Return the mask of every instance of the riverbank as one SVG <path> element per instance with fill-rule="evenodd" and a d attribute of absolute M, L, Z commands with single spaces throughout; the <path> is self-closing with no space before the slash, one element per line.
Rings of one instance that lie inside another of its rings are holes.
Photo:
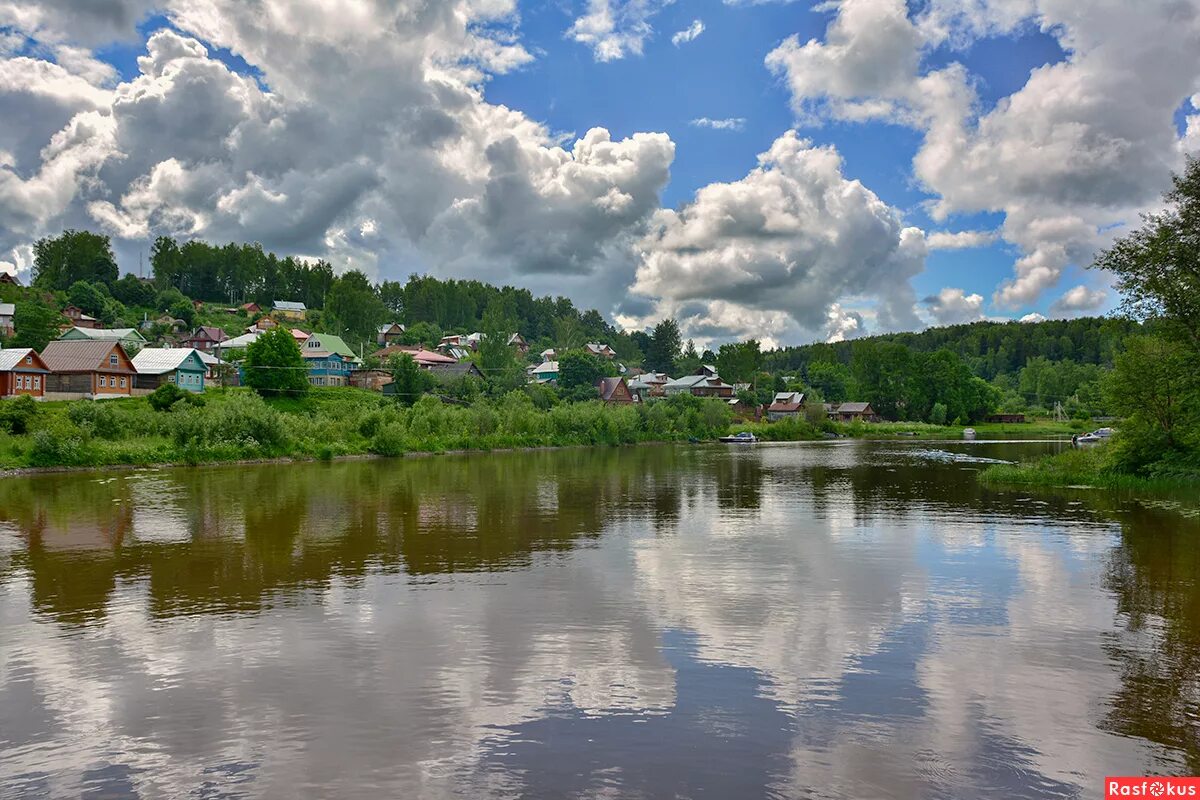
<path fill-rule="evenodd" d="M 1112 469 L 1107 460 L 1103 447 L 1089 449 L 1071 450 L 1025 463 L 993 465 L 980 473 L 979 480 L 988 485 L 1051 488 L 1100 488 L 1147 492 L 1169 491 L 1183 487 L 1200 487 L 1200 474 L 1151 477 L 1122 473 Z"/>
<path fill-rule="evenodd" d="M 325 460 L 360 457 L 586 446 L 608 446 L 705 440 L 746 429 L 765 441 L 813 441 L 834 434 L 851 438 L 884 439 L 906 437 L 945 440 L 961 440 L 964 427 L 905 423 L 811 424 L 802 419 L 734 425 L 727 403 L 681 395 L 646 405 L 608 406 L 595 402 L 538 407 L 523 391 L 467 405 L 448 404 L 430 396 L 407 408 L 377 394 L 353 388 L 317 388 L 304 396 L 264 400 L 246 389 L 215 390 L 177 402 L 167 410 L 156 410 L 147 398 L 93 402 L 5 403 L 0 436 L 0 475 L 70 468 L 143 467 Z M 977 425 L 978 438 L 1067 437 L 1073 428 L 1059 422 L 1021 425 Z"/>
<path fill-rule="evenodd" d="M 38 403 L 13 433 L 0 433 L 0 472 L 68 468 L 139 467 L 185 464 L 249 463 L 279 460 L 330 460 L 334 458 L 579 446 L 600 446 L 712 439 L 727 432 L 731 418 L 726 403 L 683 396 L 647 406 L 606 406 L 599 403 L 562 404 L 541 410 L 522 391 L 467 406 L 447 404 L 428 396 L 409 408 L 362 389 L 317 389 L 303 397 L 267 401 L 246 390 L 223 390 L 206 393 L 199 404 L 183 400 L 165 411 L 155 411 L 145 398 L 102 402 Z"/>

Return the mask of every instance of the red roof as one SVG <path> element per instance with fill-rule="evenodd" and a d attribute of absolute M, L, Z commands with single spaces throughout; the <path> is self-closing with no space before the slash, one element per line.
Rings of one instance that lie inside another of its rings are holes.
<path fill-rule="evenodd" d="M 392 345 L 377 351 L 374 355 L 382 359 L 386 359 L 393 355 L 408 354 L 419 364 L 426 366 L 438 364 L 453 364 L 458 363 L 456 359 L 442 354 L 417 347 L 401 345 Z"/>

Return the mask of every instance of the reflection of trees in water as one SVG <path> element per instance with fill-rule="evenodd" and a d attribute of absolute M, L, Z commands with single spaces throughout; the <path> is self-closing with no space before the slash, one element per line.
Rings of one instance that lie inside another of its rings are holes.
<path fill-rule="evenodd" d="M 416 576 L 519 568 L 529 564 L 536 553 L 565 552 L 600 534 L 613 517 L 652 510 L 655 517 L 678 518 L 682 485 L 708 482 L 689 449 L 647 447 L 494 454 L 464 457 L 126 473 L 99 479 L 86 474 L 43 476 L 0 483 L 0 523 L 11 523 L 26 540 L 26 548 L 12 555 L 7 571 L 30 570 L 34 605 L 66 622 L 83 622 L 99 614 L 120 580 L 148 580 L 151 613 L 158 616 L 209 611 L 253 611 L 269 604 L 294 602 L 298 591 L 324 589 L 333 577 L 353 583 L 370 571 L 402 571 Z"/>
<path fill-rule="evenodd" d="M 1122 688 L 1112 700 L 1104 727 L 1121 734 L 1141 737 L 1184 752 L 1191 775 L 1200 772 L 1200 523 L 1169 510 L 1135 506 L 1123 517 L 1122 544 L 1113 550 L 1107 572 L 1107 586 L 1117 595 L 1119 616 L 1126 630 L 1115 638 L 1109 650 L 1122 668 Z"/>

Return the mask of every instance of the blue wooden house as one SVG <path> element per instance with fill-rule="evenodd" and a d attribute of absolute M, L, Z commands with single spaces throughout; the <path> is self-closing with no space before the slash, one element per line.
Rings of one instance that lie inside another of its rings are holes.
<path fill-rule="evenodd" d="M 133 357 L 132 362 L 137 374 L 134 379 L 134 390 L 153 390 L 164 383 L 173 383 L 183 390 L 198 393 L 204 391 L 206 374 L 209 368 L 194 348 L 144 348 Z"/>
<path fill-rule="evenodd" d="M 360 367 L 361 361 L 339 336 L 331 334 L 314 332 L 308 336 L 301 345 L 301 350 L 308 367 L 308 375 L 309 383 L 314 386 L 348 386 L 351 372 Z"/>

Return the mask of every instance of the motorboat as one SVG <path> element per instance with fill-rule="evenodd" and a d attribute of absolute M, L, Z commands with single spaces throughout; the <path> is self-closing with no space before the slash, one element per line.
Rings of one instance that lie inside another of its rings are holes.
<path fill-rule="evenodd" d="M 720 437 L 718 441 L 725 443 L 744 444 L 754 444 L 757 440 L 753 433 L 747 431 L 729 436 Z"/>
<path fill-rule="evenodd" d="M 974 428 L 967 427 L 963 431 L 963 440 L 976 440 L 976 432 Z"/>
<path fill-rule="evenodd" d="M 1076 435 L 1072 437 L 1072 446 L 1078 448 L 1087 448 L 1096 446 L 1103 442 L 1104 438 L 1091 433 L 1087 433 L 1080 435 Z"/>
<path fill-rule="evenodd" d="M 1098 437 L 1102 439 L 1106 439 L 1114 435 L 1115 431 L 1112 427 L 1104 427 L 1093 431 L 1091 435 Z"/>

